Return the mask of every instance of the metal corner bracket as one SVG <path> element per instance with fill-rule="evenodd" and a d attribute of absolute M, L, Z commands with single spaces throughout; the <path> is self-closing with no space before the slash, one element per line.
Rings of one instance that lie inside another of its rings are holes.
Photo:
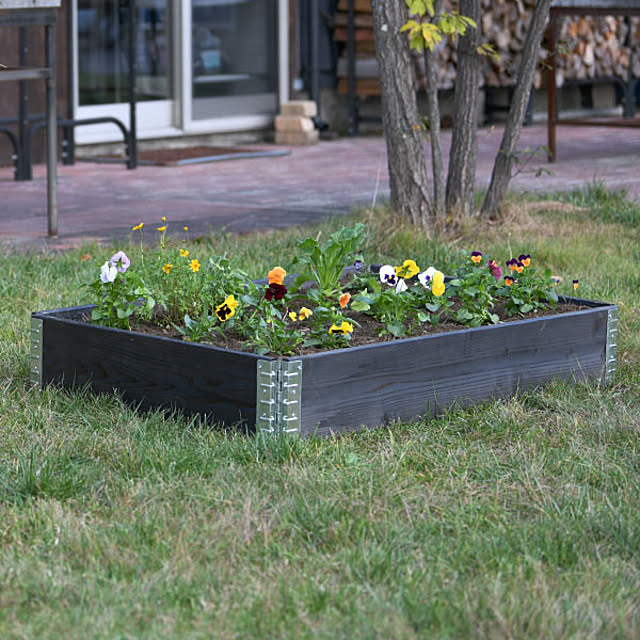
<path fill-rule="evenodd" d="M 613 307 L 608 310 L 607 323 L 606 345 L 605 354 L 605 364 L 603 381 L 608 384 L 613 379 L 617 366 L 617 351 L 618 329 L 619 312 L 617 307 Z"/>
<path fill-rule="evenodd" d="M 42 387 L 43 340 L 43 318 L 31 316 L 31 323 L 30 356 L 30 383 L 34 386 Z"/>
<path fill-rule="evenodd" d="M 258 431 L 269 434 L 286 433 L 300 433 L 301 425 L 302 360 L 258 360 L 257 365 L 256 426 Z"/>

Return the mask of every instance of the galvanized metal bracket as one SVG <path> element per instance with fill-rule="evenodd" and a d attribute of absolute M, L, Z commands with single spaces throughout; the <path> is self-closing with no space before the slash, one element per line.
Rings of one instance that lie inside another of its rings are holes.
<path fill-rule="evenodd" d="M 31 316 L 31 323 L 30 358 L 30 381 L 32 385 L 42 388 L 43 339 L 43 319 Z"/>
<path fill-rule="evenodd" d="M 301 428 L 302 360 L 258 360 L 257 367 L 256 426 L 259 431 L 269 434 L 286 433 L 299 433 Z"/>
<path fill-rule="evenodd" d="M 608 310 L 607 327 L 605 358 L 605 366 L 603 379 L 605 383 L 609 383 L 613 379 L 617 366 L 617 350 L 618 330 L 619 312 L 617 306 Z"/>

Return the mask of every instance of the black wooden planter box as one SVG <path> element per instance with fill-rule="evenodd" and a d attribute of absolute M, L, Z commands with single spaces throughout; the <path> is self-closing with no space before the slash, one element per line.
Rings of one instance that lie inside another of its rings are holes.
<path fill-rule="evenodd" d="M 144 407 L 168 407 L 206 414 L 216 421 L 230 425 L 239 423 L 267 432 L 282 431 L 322 435 L 363 427 L 376 427 L 397 418 L 407 421 L 418 416 L 432 415 L 453 404 L 462 406 L 536 387 L 555 378 L 610 381 L 616 367 L 618 310 L 615 305 L 567 298 L 587 306 L 584 310 L 372 345 L 279 359 L 88 324 L 79 319 L 91 306 L 38 312 L 32 315 L 32 379 L 41 386 L 53 383 L 68 387 L 89 384 L 95 392 L 120 391 L 126 400 Z"/>

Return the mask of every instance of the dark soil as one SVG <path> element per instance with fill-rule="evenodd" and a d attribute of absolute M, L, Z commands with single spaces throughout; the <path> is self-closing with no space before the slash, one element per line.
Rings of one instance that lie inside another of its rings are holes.
<path fill-rule="evenodd" d="M 360 312 L 350 311 L 348 317 L 358 323 L 355 327 L 349 343 L 351 347 L 398 340 L 390 334 L 380 335 L 385 326 L 370 316 Z M 500 323 L 577 311 L 587 309 L 586 305 L 559 303 L 555 308 L 550 307 L 540 311 L 512 317 L 506 316 L 502 307 L 494 307 L 493 311 L 501 318 Z M 205 344 L 210 344 L 231 350 L 253 352 L 254 346 L 230 331 L 225 337 L 216 334 L 212 335 L 210 340 L 204 341 Z M 413 332 L 406 334 L 403 338 L 429 335 L 465 329 L 465 326 L 450 320 L 446 320 L 435 326 L 428 323 L 420 324 Z M 182 339 L 182 335 L 175 329 L 169 326 L 161 326 L 147 322 L 138 322 L 131 328 L 135 331 L 170 338 Z M 324 350 L 315 346 L 296 349 L 295 354 L 299 355 L 318 352 Z M 301 302 L 297 307 L 303 306 Z"/>

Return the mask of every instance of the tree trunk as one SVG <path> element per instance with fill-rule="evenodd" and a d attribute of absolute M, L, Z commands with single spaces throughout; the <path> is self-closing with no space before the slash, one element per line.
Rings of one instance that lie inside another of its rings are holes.
<path fill-rule="evenodd" d="M 444 222 L 446 216 L 445 203 L 445 177 L 441 146 L 440 109 L 439 110 L 438 90 L 437 65 L 434 52 L 425 49 L 424 57 L 425 63 L 426 89 L 427 103 L 426 107 L 429 126 L 430 142 L 432 161 L 433 187 L 433 206 L 435 219 Z M 442 0 L 435 0 L 434 5 L 436 20 L 440 14 L 442 6 Z"/>
<path fill-rule="evenodd" d="M 477 23 L 477 28 L 468 28 L 465 35 L 459 38 L 457 49 L 457 66 L 454 96 L 454 110 L 452 138 L 446 189 L 446 203 L 447 211 L 456 215 L 468 215 L 473 212 L 477 151 L 477 100 L 479 84 L 480 58 L 478 53 L 480 24 L 480 0 L 460 0 L 460 14 L 472 19 Z"/>
<path fill-rule="evenodd" d="M 538 51 L 549 13 L 551 0 L 537 0 L 535 4 L 529 25 L 522 53 L 522 60 L 519 68 L 513 97 L 507 119 L 500 149 L 495 160 L 490 185 L 482 206 L 482 214 L 488 216 L 495 216 L 505 197 L 512 174 L 516 148 L 523 123 L 538 61 Z"/>
<path fill-rule="evenodd" d="M 424 145 L 413 82 L 410 50 L 407 36 L 399 30 L 407 20 L 406 0 L 372 0 L 373 22 L 382 99 L 382 116 L 387 148 L 391 206 L 395 212 L 409 219 L 414 225 L 429 229 L 432 225 L 433 219 L 427 186 L 428 176 L 424 151 Z"/>

